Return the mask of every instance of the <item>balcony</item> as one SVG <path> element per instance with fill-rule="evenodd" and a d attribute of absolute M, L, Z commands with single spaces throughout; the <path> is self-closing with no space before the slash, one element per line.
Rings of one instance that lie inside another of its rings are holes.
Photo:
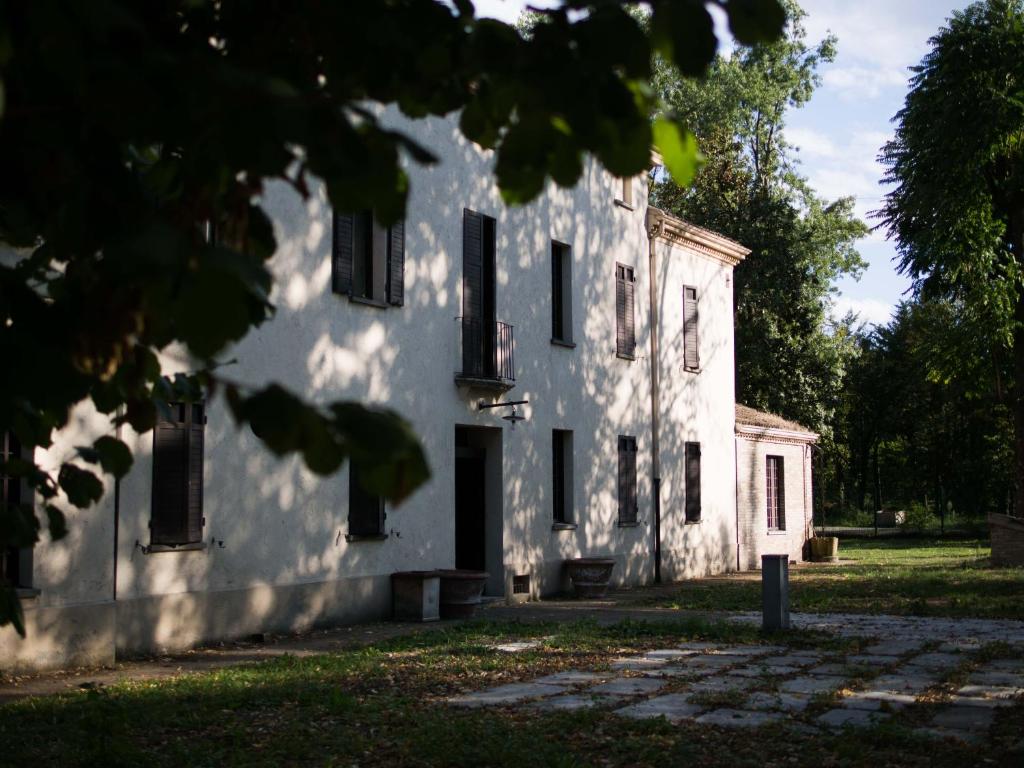
<path fill-rule="evenodd" d="M 506 391 L 515 387 L 513 327 L 507 323 L 462 317 L 457 319 L 461 335 L 461 366 L 455 376 L 456 386 Z"/>

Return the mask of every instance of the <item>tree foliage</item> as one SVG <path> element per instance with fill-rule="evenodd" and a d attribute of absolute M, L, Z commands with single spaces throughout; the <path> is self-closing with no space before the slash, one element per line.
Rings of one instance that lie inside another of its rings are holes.
<path fill-rule="evenodd" d="M 863 265 L 854 242 L 868 230 L 853 214 L 853 200 L 846 198 L 830 203 L 821 199 L 798 173 L 795 150 L 785 139 L 785 115 L 809 101 L 818 82 L 817 67 L 835 56 L 835 39 L 830 37 L 813 46 L 807 43 L 800 6 L 787 2 L 788 21 L 782 40 L 737 49 L 729 58 L 717 57 L 703 81 L 684 80 L 670 63 L 660 65 L 655 80 L 663 98 L 695 132 L 706 164 L 692 187 L 679 186 L 671 178 L 655 185 L 654 203 L 690 221 L 725 234 L 753 250 L 735 272 L 735 306 L 737 399 L 749 405 L 766 409 L 805 423 L 830 439 L 841 397 L 844 368 L 853 351 L 849 323 L 830 323 L 827 313 L 833 282 L 842 274 L 857 274 Z"/>
<path fill-rule="evenodd" d="M 90 400 L 98 410 L 142 433 L 152 428 L 162 403 L 226 394 L 231 412 L 277 454 L 299 453 L 311 469 L 325 475 L 356 455 L 367 489 L 401 500 L 430 473 L 419 442 L 399 415 L 353 403 L 310 403 L 274 384 L 260 390 L 226 376 L 217 355 L 272 316 L 270 259 L 277 248 L 261 196 L 268 181 L 283 181 L 306 196 L 314 179 L 324 182 L 331 205 L 344 210 L 372 208 L 384 223 L 401 218 L 410 185 L 402 163 L 436 163 L 429 148 L 381 123 L 368 104 L 388 104 L 415 118 L 461 111 L 460 126 L 465 137 L 496 152 L 495 177 L 507 203 L 525 202 L 539 194 L 547 178 L 565 186 L 577 182 L 587 153 L 616 175 L 631 175 L 646 169 L 655 129 L 648 118 L 657 100 L 650 83 L 653 52 L 693 75 L 704 70 L 717 46 L 707 4 L 724 8 L 736 38 L 751 44 L 777 36 L 784 18 L 777 0 L 649 0 L 651 27 L 642 28 L 617 0 L 574 0 L 544 13 L 545 21 L 529 37 L 498 21 L 477 19 L 469 0 L 383 0 L 360 2 L 201 0 L 5 0 L 0 3 L 0 241 L 13 249 L 0 264 L 0 430 L 12 430 L 27 450 L 49 447 L 75 405 Z M 125 445 L 111 437 L 84 447 L 52 477 L 30 460 L 9 461 L 3 472 L 24 479 L 41 496 L 51 538 L 65 530 L 58 499 L 85 508 L 103 494 L 97 470 L 123 474 L 131 461 Z M 31 505 L 0 510 L 0 548 L 33 545 L 41 526 Z M 682 176 L 695 164 L 693 149 L 665 111 L 656 133 L 669 166 Z M 170 378 L 162 372 L 158 355 L 172 346 L 192 356 L 196 374 Z M 10 621 L 22 632 L 19 606 L 8 587 L 0 585 L 0 626 Z"/>
<path fill-rule="evenodd" d="M 1024 361 L 1024 294 L 1020 261 L 1024 255 L 1024 4 L 1019 0 L 984 0 L 955 13 L 930 41 L 931 49 L 915 69 L 904 107 L 897 113 L 895 137 L 884 147 L 880 158 L 887 168 L 886 180 L 894 185 L 879 213 L 883 225 L 898 245 L 900 270 L 914 279 L 918 296 L 924 301 L 943 297 L 957 309 L 961 344 L 957 355 L 947 353 L 940 374 L 948 380 L 959 380 L 962 366 L 979 366 L 1000 374 L 1000 365 L 989 365 L 1012 351 L 1015 364 L 1009 376 L 996 382 L 1008 391 L 1016 425 L 1016 514 L 1024 514 Z"/>

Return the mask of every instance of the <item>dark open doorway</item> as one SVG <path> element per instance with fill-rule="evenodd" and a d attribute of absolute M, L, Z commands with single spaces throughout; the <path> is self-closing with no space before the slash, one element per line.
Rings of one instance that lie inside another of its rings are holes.
<path fill-rule="evenodd" d="M 489 428 L 455 427 L 455 463 L 454 472 L 455 568 L 485 571 L 491 574 L 484 592 L 488 595 L 504 595 L 504 574 L 502 565 L 501 442 L 502 430 Z"/>

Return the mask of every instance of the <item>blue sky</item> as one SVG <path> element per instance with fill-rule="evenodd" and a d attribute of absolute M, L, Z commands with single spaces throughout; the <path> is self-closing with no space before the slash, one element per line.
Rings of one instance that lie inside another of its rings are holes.
<path fill-rule="evenodd" d="M 876 160 L 879 148 L 893 133 L 891 119 L 902 105 L 906 91 L 910 66 L 917 63 L 928 49 L 927 40 L 941 27 L 952 11 L 969 3 L 946 0 L 800 0 L 808 16 L 805 21 L 809 42 L 816 42 L 830 31 L 838 37 L 838 54 L 834 63 L 821 68 L 823 83 L 808 106 L 791 114 L 786 131 L 787 140 L 798 148 L 803 172 L 817 191 L 829 199 L 851 195 L 857 198 L 857 212 L 872 226 L 867 213 L 877 208 L 885 191 L 879 184 L 883 172 Z M 834 314 L 856 311 L 862 321 L 884 323 L 909 286 L 909 281 L 896 273 L 893 259 L 896 249 L 877 231 L 857 244 L 869 266 L 859 281 L 840 281 Z M 526 3 L 519 0 L 476 0 L 477 15 L 514 20 Z M 532 0 L 531 5 L 555 5 L 551 0 Z"/>

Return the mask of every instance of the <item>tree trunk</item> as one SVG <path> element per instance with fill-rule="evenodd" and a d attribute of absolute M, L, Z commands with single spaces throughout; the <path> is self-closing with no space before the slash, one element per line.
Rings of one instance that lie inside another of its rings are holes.
<path fill-rule="evenodd" d="M 1024 518 L 1024 290 L 1018 285 L 1013 338 L 1014 369 L 1015 373 L 1012 396 L 1015 432 L 1014 516 Z M 1012 250 L 1018 260 L 1024 257 L 1024 210 L 1018 210 L 1015 215 L 1011 214 L 1007 235 L 1010 241 Z"/>

